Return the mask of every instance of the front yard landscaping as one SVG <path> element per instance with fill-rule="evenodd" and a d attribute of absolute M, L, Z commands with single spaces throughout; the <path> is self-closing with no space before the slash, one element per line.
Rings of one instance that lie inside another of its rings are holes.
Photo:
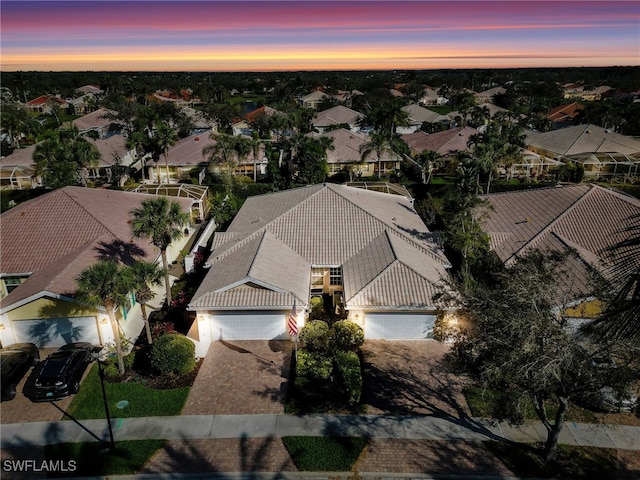
<path fill-rule="evenodd" d="M 317 472 L 330 471 L 351 471 L 354 465 L 362 453 L 368 442 L 364 437 L 325 437 L 291 436 L 282 438 L 283 442 L 293 461 L 299 471 L 313 471 Z"/>

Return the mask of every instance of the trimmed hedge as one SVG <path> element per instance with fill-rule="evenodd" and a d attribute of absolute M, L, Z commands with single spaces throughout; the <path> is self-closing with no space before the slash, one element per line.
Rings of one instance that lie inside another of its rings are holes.
<path fill-rule="evenodd" d="M 354 352 L 338 352 L 335 356 L 336 365 L 344 386 L 346 395 L 347 402 L 351 405 L 355 405 L 360 401 L 363 383 L 363 381 L 359 356 Z"/>
<path fill-rule="evenodd" d="M 180 334 L 164 334 L 153 343 L 151 351 L 151 365 L 162 374 L 174 373 L 179 374 L 183 374 L 191 371 L 196 367 L 195 354 L 195 344 L 185 336 Z"/>
<path fill-rule="evenodd" d="M 362 328 L 358 325 L 348 320 L 342 320 L 333 324 L 330 331 L 330 343 L 332 348 L 339 351 L 346 351 L 357 352 L 364 343 L 364 333 Z"/>
<path fill-rule="evenodd" d="M 296 368 L 296 375 L 302 377 L 307 377 L 319 380 L 328 380 L 331 375 L 333 367 L 331 358 L 324 356 L 324 354 L 317 352 L 312 352 L 301 350 L 297 353 Z"/>
<path fill-rule="evenodd" d="M 300 341 L 303 348 L 310 352 L 327 353 L 329 349 L 329 327 L 326 322 L 319 320 L 314 320 L 307 323 L 301 330 L 300 335 Z"/>

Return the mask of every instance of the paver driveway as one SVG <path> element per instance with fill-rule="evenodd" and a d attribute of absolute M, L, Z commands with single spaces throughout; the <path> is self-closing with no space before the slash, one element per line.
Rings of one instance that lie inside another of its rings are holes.
<path fill-rule="evenodd" d="M 462 391 L 465 380 L 449 371 L 445 358 L 449 346 L 433 340 L 403 341 L 384 341 L 366 341 L 363 346 L 364 368 L 364 398 L 368 414 L 382 414 L 405 415 L 416 414 L 458 418 L 471 416 Z"/>
<path fill-rule="evenodd" d="M 210 347 L 192 387 L 182 412 L 186 415 L 251 414 L 284 413 L 284 403 L 288 381 L 291 358 L 292 344 L 288 341 L 215 341 Z"/>

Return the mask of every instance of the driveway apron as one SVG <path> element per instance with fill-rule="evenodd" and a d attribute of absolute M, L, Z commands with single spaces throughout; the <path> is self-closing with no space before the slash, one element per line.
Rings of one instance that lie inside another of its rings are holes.
<path fill-rule="evenodd" d="M 284 413 L 284 405 L 287 389 L 292 348 L 291 342 L 285 341 L 215 341 L 210 347 L 188 396 L 182 413 L 186 415 L 260 414 L 273 414 Z"/>

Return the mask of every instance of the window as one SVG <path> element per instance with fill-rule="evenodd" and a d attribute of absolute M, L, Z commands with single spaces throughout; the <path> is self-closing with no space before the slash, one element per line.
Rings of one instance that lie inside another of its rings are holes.
<path fill-rule="evenodd" d="M 19 286 L 22 282 L 20 277 L 6 277 L 5 279 L 4 277 L 4 282 L 7 294 L 11 293 L 14 290 Z"/>
<path fill-rule="evenodd" d="M 331 267 L 330 270 L 330 285 L 342 285 L 342 271 L 341 267 Z"/>
<path fill-rule="evenodd" d="M 323 285 L 324 269 L 320 268 L 313 268 L 311 272 L 311 283 L 312 287 L 317 287 L 322 288 Z"/>

